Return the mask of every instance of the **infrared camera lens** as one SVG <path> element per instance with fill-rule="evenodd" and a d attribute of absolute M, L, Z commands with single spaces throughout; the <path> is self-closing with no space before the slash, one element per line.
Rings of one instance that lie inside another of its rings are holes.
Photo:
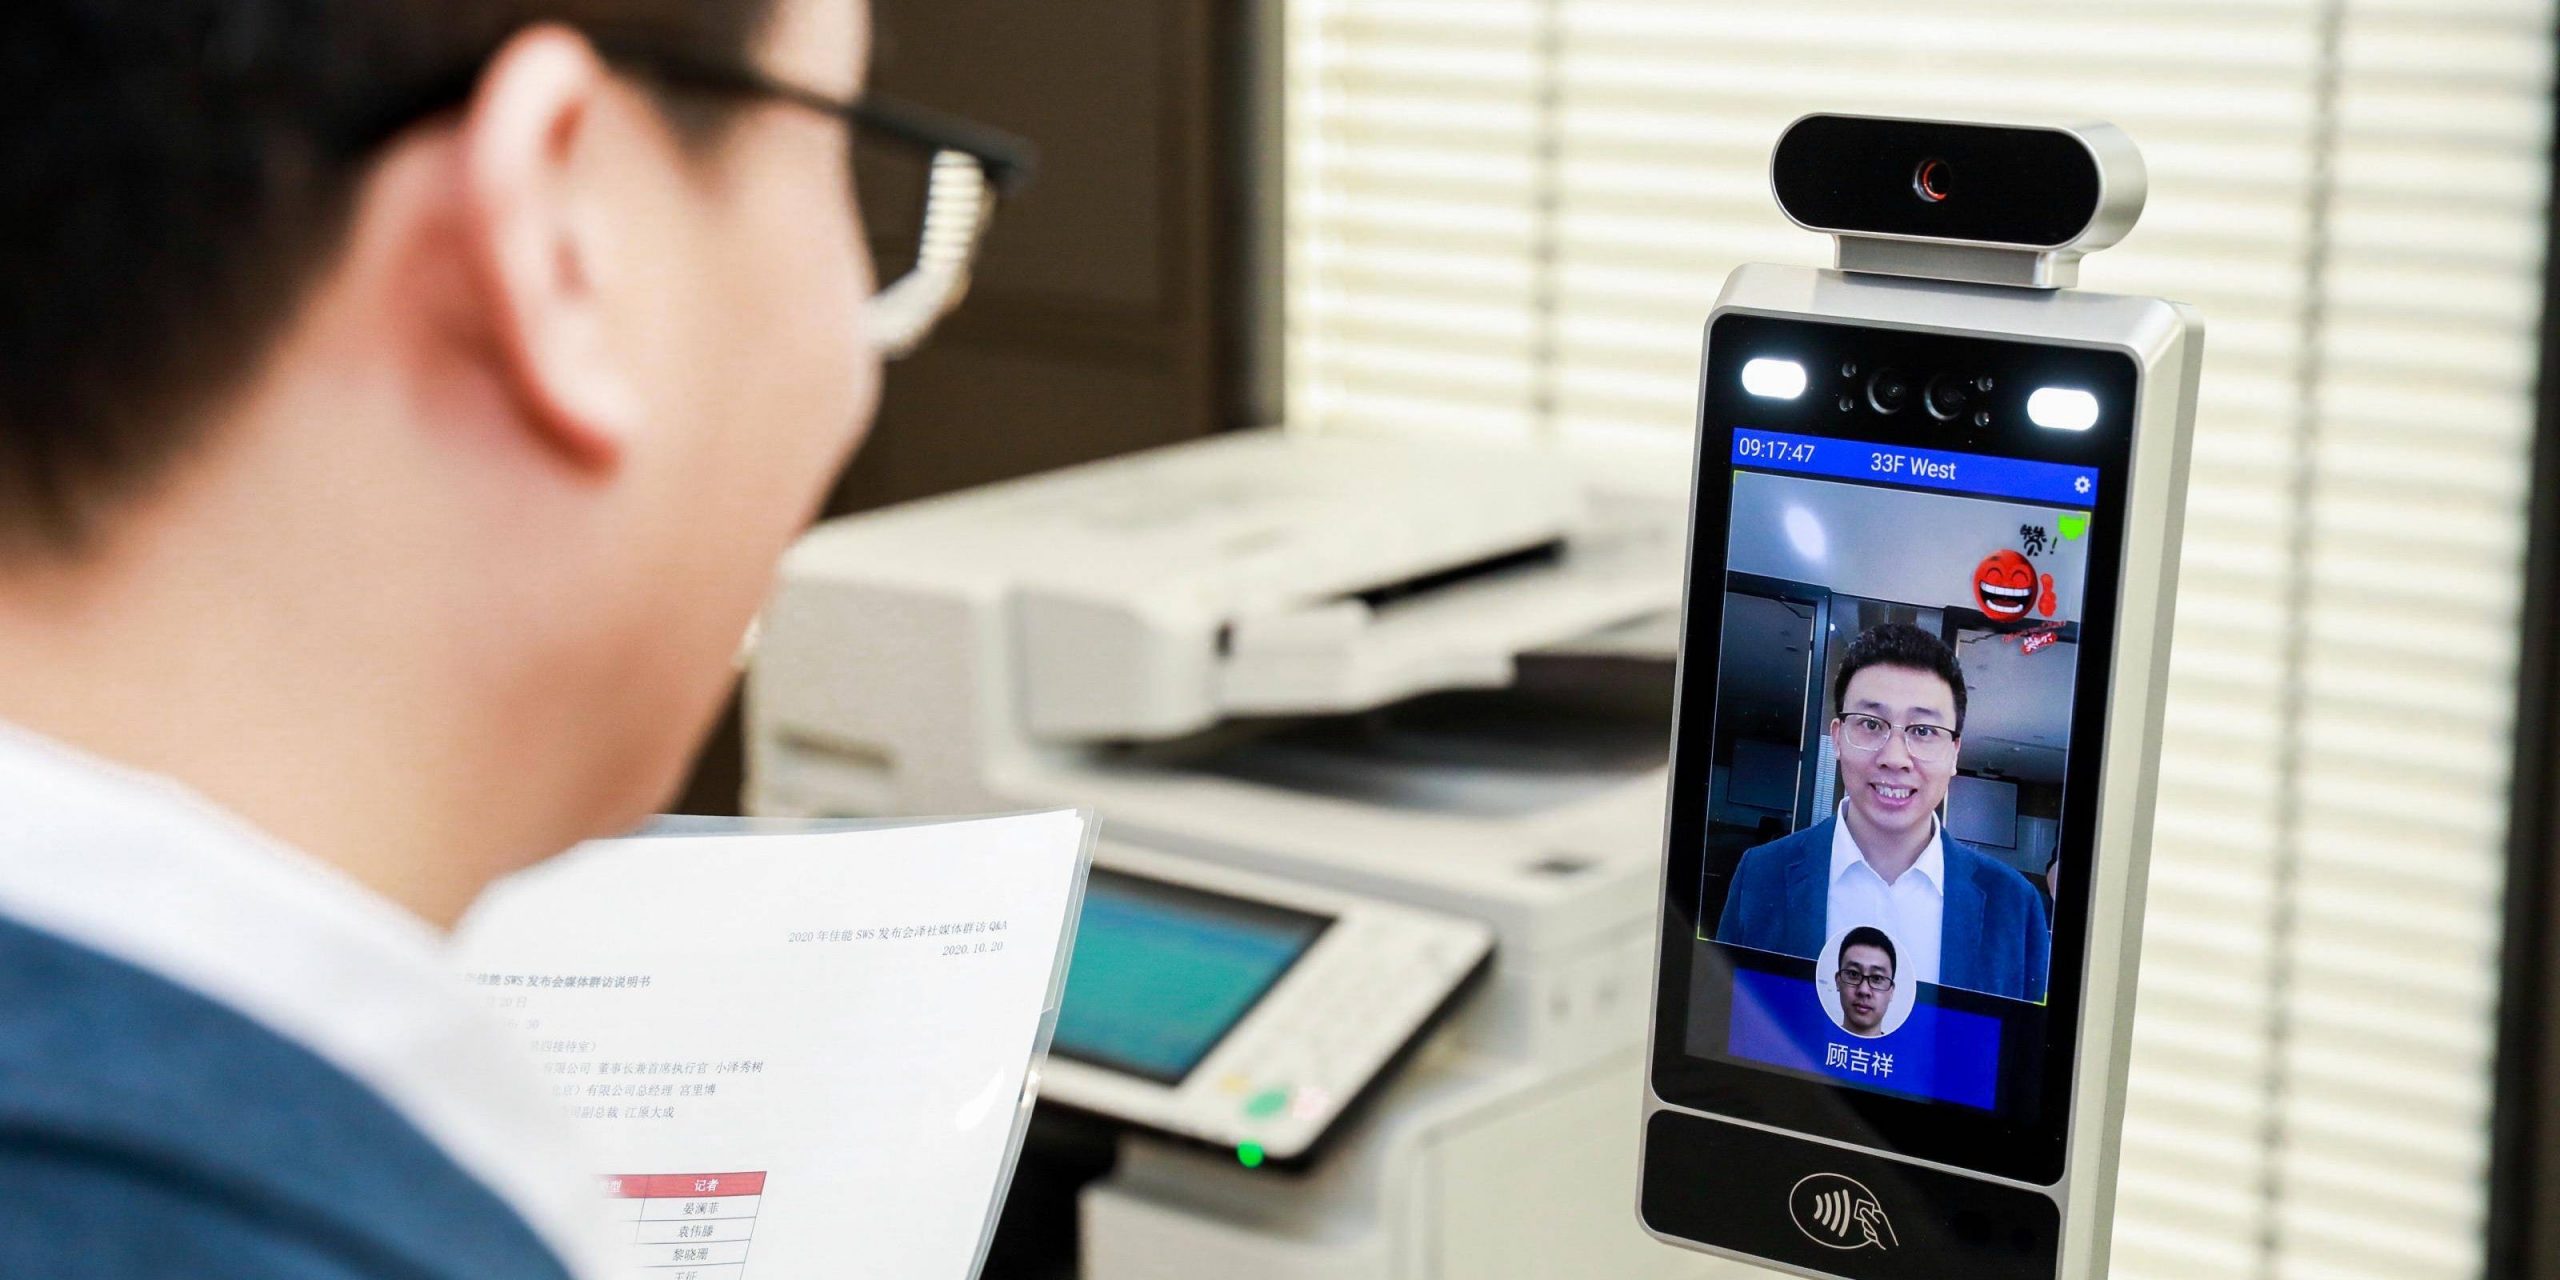
<path fill-rule="evenodd" d="M 1930 381 L 1923 397 L 1924 407 L 1931 416 L 1941 421 L 1953 421 L 1963 417 L 1972 409 L 1973 385 L 1971 379 L 1941 373 Z"/>
<path fill-rule="evenodd" d="M 1936 204 L 1945 201 L 1951 193 L 1951 174 L 1946 162 L 1933 157 L 1921 160 L 1915 169 L 1912 185 L 1916 195 L 1925 203 Z"/>
<path fill-rule="evenodd" d="M 1870 379 L 1867 388 L 1867 398 L 1871 407 L 1879 414 L 1890 415 L 1898 413 L 1907 407 L 1913 393 L 1913 384 L 1901 370 L 1885 368 L 1877 371 Z"/>

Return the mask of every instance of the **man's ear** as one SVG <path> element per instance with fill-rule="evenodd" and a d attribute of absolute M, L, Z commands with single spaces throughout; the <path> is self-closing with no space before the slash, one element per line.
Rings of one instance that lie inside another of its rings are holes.
<path fill-rule="evenodd" d="M 546 25 L 517 34 L 493 60 L 467 113 L 460 137 L 467 267 L 475 295 L 485 304 L 496 370 L 546 444 L 584 466 L 613 467 L 642 426 L 644 403 L 629 352 L 618 349 L 596 284 L 605 228 L 579 176 L 580 151 L 605 102 L 611 74 L 586 39 L 565 27 Z"/>

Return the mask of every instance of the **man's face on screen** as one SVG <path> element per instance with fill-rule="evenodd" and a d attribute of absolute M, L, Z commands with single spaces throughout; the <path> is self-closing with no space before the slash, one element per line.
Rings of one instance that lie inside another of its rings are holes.
<path fill-rule="evenodd" d="M 1847 1030 L 1862 1037 L 1878 1034 L 1890 997 L 1893 962 L 1881 948 L 1861 945 L 1843 948 L 1835 980 L 1840 996 L 1843 1024 Z"/>
<path fill-rule="evenodd" d="M 1861 669 L 1848 681 L 1839 715 L 1869 715 L 1895 726 L 1879 749 L 1865 752 L 1849 746 L 1835 721 L 1834 746 L 1846 786 L 1845 798 L 1861 840 L 1876 836 L 1895 842 L 1924 837 L 1945 796 L 1957 765 L 1954 751 L 1939 760 L 1916 759 L 1903 729 L 1916 724 L 1938 725 L 1951 731 L 1957 729 L 1953 691 L 1940 675 L 1921 669 L 1879 665 Z"/>

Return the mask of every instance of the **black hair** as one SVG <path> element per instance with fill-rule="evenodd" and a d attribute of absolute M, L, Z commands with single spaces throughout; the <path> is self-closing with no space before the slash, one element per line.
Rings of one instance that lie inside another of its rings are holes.
<path fill-rule="evenodd" d="M 1843 938 L 1839 948 L 1840 955 L 1845 959 L 1846 952 L 1852 947 L 1863 946 L 1879 949 L 1885 954 L 1894 973 L 1898 976 L 1898 956 L 1894 945 L 1889 936 L 1879 929 L 1872 926 L 1858 926 L 1849 931 Z"/>
<path fill-rule="evenodd" d="M 342 243 L 372 154 L 404 125 L 465 99 L 484 66 L 516 32 L 539 23 L 650 34 L 695 57 L 746 59 L 760 38 L 776 0 L 8 0 L 0 5 L 0 236 L 9 264 L 0 274 L 0 549 L 78 551 L 109 510 L 150 484 L 197 441 L 217 401 L 249 380 Z"/>
<path fill-rule="evenodd" d="M 1902 623 L 1884 623 L 1870 628 L 1851 640 L 1834 682 L 1833 703 L 1835 710 L 1845 710 L 1847 688 L 1854 674 L 1869 667 L 1883 666 L 1915 670 L 1940 677 L 1951 689 L 1956 723 L 1952 727 L 1960 736 L 1966 719 L 1968 698 L 1962 669 L 1953 649 L 1944 640 L 1918 627 Z"/>

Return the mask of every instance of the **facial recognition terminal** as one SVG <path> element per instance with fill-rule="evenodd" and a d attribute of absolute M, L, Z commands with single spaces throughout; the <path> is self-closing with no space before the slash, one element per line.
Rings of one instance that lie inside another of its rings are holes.
<path fill-rule="evenodd" d="M 1814 116 L 1791 125 L 1773 156 L 1773 188 L 1791 220 L 1839 238 L 1837 270 L 1748 265 L 1732 274 L 1707 326 L 1639 1197 L 1643 1227 L 1660 1239 L 1807 1277 L 2086 1277 L 2105 1274 L 2177 552 L 2203 326 L 2182 304 L 2072 290 L 2078 258 L 2125 235 L 2144 202 L 2141 159 L 2122 132 Z"/>

